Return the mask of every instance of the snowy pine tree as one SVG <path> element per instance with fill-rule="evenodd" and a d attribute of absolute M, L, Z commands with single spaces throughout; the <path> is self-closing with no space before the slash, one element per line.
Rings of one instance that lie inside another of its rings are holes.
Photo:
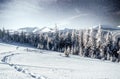
<path fill-rule="evenodd" d="M 93 47 L 93 46 L 96 47 L 96 39 L 95 34 L 93 28 L 91 28 L 90 32 L 89 35 L 90 33 L 89 38 L 89 45 Z"/>
<path fill-rule="evenodd" d="M 83 35 L 83 31 L 79 31 L 79 55 L 82 56 L 83 56 L 83 38 L 84 40 Z"/>
<path fill-rule="evenodd" d="M 67 47 L 67 49 L 65 49 L 64 53 L 66 57 L 69 57 L 70 51 L 70 47 Z"/>
<path fill-rule="evenodd" d="M 84 35 L 84 46 L 87 46 L 88 45 L 89 37 L 89 32 L 87 28 Z"/>
<path fill-rule="evenodd" d="M 98 32 L 96 36 L 97 40 L 97 47 L 100 47 L 103 42 L 102 39 L 103 36 L 102 33 L 101 25 L 99 25 Z"/>

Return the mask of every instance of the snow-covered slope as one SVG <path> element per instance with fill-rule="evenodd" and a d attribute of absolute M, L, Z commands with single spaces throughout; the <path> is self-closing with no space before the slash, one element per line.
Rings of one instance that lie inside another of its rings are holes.
<path fill-rule="evenodd" d="M 38 30 L 40 29 L 37 27 L 26 27 L 24 28 L 20 28 L 16 31 L 21 32 L 23 32 L 21 31 L 28 33 L 32 33 L 37 31 Z"/>
<path fill-rule="evenodd" d="M 26 28 L 21 28 L 16 31 L 23 32 L 21 31 L 28 33 L 37 33 L 38 35 L 38 33 L 51 32 L 55 32 L 55 30 L 51 28 L 47 27 L 40 28 L 36 27 L 24 27 Z"/>
<path fill-rule="evenodd" d="M 120 28 L 115 26 L 105 25 L 101 25 L 101 29 L 106 30 L 120 30 Z M 98 29 L 100 27 L 98 26 L 94 26 L 94 29 Z"/>
<path fill-rule="evenodd" d="M 70 57 L 63 57 L 65 56 L 61 53 L 52 51 L 41 50 L 24 46 L 19 46 L 19 48 L 15 48 L 19 45 L 12 45 L 8 44 L 0 43 L 0 60 L 2 60 L 0 64 L 0 79 L 119 79 L 120 77 L 119 73 L 120 71 L 120 63 L 113 63 L 109 61 L 104 61 L 95 59 L 85 58 L 83 57 L 70 55 Z"/>
<path fill-rule="evenodd" d="M 55 32 L 55 29 L 47 27 L 44 27 L 35 32 L 36 33 L 40 33 L 51 32 Z"/>
<path fill-rule="evenodd" d="M 28 77 L 27 75 L 20 73 L 13 68 L 8 65 L 4 64 L 0 62 L 0 79 L 34 79 L 32 77 Z"/>
<path fill-rule="evenodd" d="M 63 30 L 60 30 L 60 32 L 66 32 L 64 33 L 68 32 L 71 32 L 75 29 L 64 28 Z M 78 29 L 77 28 L 77 30 L 78 30 Z"/>
<path fill-rule="evenodd" d="M 23 32 L 21 31 L 28 33 L 36 33 L 37 34 L 42 33 L 55 32 L 55 29 L 53 28 L 45 27 L 41 28 L 35 27 L 24 27 L 26 28 L 21 28 L 16 31 L 21 32 Z M 72 29 L 64 28 L 66 29 L 61 30 L 60 28 L 59 31 L 61 32 L 69 32 L 67 31 L 72 32 Z"/>
<path fill-rule="evenodd" d="M 34 79 L 32 77 L 25 75 L 27 74 L 20 73 L 17 71 L 12 67 L 11 67 L 7 64 L 1 61 L 4 57 L 5 56 L 12 53 L 12 51 L 15 51 L 16 49 L 16 45 L 11 45 L 3 43 L 0 42 L 0 79 Z"/>

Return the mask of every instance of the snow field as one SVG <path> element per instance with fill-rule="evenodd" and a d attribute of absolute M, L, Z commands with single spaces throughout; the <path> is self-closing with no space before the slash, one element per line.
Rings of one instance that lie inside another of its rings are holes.
<path fill-rule="evenodd" d="M 62 53 L 50 51 L 42 50 L 26 47 L 18 47 L 20 48 L 16 50 L 16 46 L 11 45 L 7 44 L 0 43 L 0 58 L 1 60 L 5 58 L 5 61 L 3 62 L 1 61 L 2 64 L 0 64 L 0 79 L 119 79 L 120 77 L 119 73 L 120 71 L 120 63 L 115 63 L 108 61 L 104 61 L 96 59 L 86 58 L 83 57 L 70 55 L 70 57 L 64 57 Z M 25 50 L 28 49 L 30 50 Z M 5 47 L 5 51 L 4 49 Z"/>

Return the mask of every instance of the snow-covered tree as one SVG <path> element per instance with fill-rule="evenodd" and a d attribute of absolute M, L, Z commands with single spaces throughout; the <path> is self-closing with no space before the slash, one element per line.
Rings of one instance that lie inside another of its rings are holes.
<path fill-rule="evenodd" d="M 118 52 L 117 50 L 118 56 L 117 62 L 120 62 L 120 47 Z"/>
<path fill-rule="evenodd" d="M 0 40 L 2 37 L 2 30 L 0 28 Z"/>
<path fill-rule="evenodd" d="M 66 57 L 69 57 L 70 51 L 70 47 L 67 47 L 67 49 L 65 49 L 64 53 Z"/>
<path fill-rule="evenodd" d="M 106 43 L 109 44 L 112 42 L 112 33 L 108 31 L 107 35 L 106 36 Z"/>
<path fill-rule="evenodd" d="M 88 41 L 89 46 L 93 46 L 96 47 L 96 40 L 95 33 L 92 27 L 90 30 L 90 31 L 89 35 L 90 33 L 89 38 L 89 43 Z"/>
<path fill-rule="evenodd" d="M 84 40 L 84 46 L 87 46 L 89 39 L 89 30 L 87 28 L 85 31 L 84 38 L 83 36 Z"/>
<path fill-rule="evenodd" d="M 82 56 L 83 54 L 83 38 L 84 40 L 83 35 L 83 31 L 81 31 L 83 30 L 79 31 L 79 55 Z"/>
<path fill-rule="evenodd" d="M 102 39 L 103 36 L 102 33 L 101 25 L 99 25 L 99 27 L 98 32 L 96 36 L 97 40 L 97 47 L 100 47 L 103 42 Z"/>
<path fill-rule="evenodd" d="M 70 54 L 74 54 L 74 47 L 72 45 L 71 49 Z"/>

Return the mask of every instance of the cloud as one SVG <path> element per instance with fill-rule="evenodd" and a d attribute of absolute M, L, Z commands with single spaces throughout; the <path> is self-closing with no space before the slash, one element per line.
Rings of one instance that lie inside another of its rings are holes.
<path fill-rule="evenodd" d="M 9 28 L 10 28 L 10 27 L 14 29 L 15 28 L 21 27 L 22 25 L 22 27 L 27 26 L 35 26 L 37 25 L 38 27 L 38 23 L 37 23 L 41 15 L 41 11 L 45 9 L 44 8 L 40 6 L 39 5 L 38 3 L 32 0 L 12 0 L 8 3 L 2 3 L 2 7 L 6 7 L 1 9 L 0 10 L 0 27 L 1 25 L 6 27 Z M 16 27 L 17 26 L 19 27 Z"/>
<path fill-rule="evenodd" d="M 80 10 L 77 8 L 75 8 L 75 12 L 78 13 L 80 13 Z"/>
<path fill-rule="evenodd" d="M 116 11 L 118 12 L 115 12 L 115 14 L 120 16 L 120 11 Z"/>
<path fill-rule="evenodd" d="M 64 20 L 58 22 L 59 25 L 69 25 L 71 22 L 72 21 L 78 18 L 84 17 L 89 15 L 87 14 L 80 14 L 78 15 L 72 16 L 66 19 L 62 19 Z"/>
<path fill-rule="evenodd" d="M 73 20 L 77 18 L 83 17 L 89 15 L 87 14 L 81 14 L 73 16 L 67 19 L 70 21 Z"/>
<path fill-rule="evenodd" d="M 55 23 L 61 25 L 66 25 L 77 26 L 81 25 L 86 26 L 91 25 L 95 25 L 98 23 L 109 23 L 113 24 L 114 22 L 114 21 L 118 22 L 119 21 L 119 17 L 118 16 L 120 15 L 119 8 L 114 15 L 107 11 L 113 9 L 116 7 L 112 7 L 112 2 L 108 0 L 106 1 L 102 0 L 104 1 L 96 0 L 98 1 L 91 0 L 93 1 L 85 0 L 0 0 L 0 25 L 4 24 L 2 25 L 8 26 L 8 23 L 10 26 L 14 26 L 17 28 L 16 26 L 23 26 L 24 28 L 24 24 L 26 26 L 44 26 L 51 25 L 52 23 L 53 27 Z M 110 16 L 112 15 L 112 18 L 109 19 Z M 117 20 L 112 21 L 113 18 Z M 109 3 L 111 4 L 111 5 L 108 6 Z M 108 3 L 106 2 L 110 2 Z M 107 15 L 108 14 L 110 15 Z"/>

